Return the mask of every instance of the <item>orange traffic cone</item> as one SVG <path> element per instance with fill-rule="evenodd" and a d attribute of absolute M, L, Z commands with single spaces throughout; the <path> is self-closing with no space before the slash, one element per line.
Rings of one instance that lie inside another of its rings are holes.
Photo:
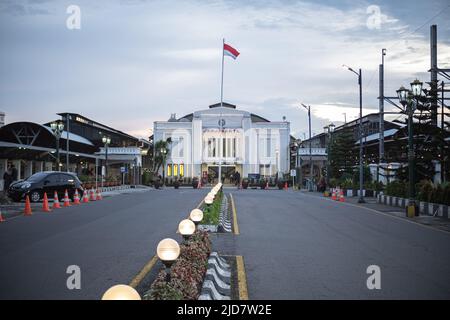
<path fill-rule="evenodd" d="M 101 192 L 99 187 L 97 190 L 96 199 L 97 201 L 102 200 L 102 197 Z"/>
<path fill-rule="evenodd" d="M 78 190 L 77 188 L 74 195 L 74 199 L 73 204 L 75 205 L 79 205 L 80 203 L 80 199 L 78 191 Z"/>
<path fill-rule="evenodd" d="M 87 203 L 89 202 L 89 198 L 86 190 L 87 189 L 83 190 L 83 197 L 82 201 L 83 203 Z"/>
<path fill-rule="evenodd" d="M 60 203 L 58 198 L 58 194 L 56 190 L 54 193 L 54 199 L 53 203 L 52 208 L 53 209 L 61 208 Z"/>
<path fill-rule="evenodd" d="M 0 210 L 0 223 L 6 221 L 3 217 L 2 215 L 1 208 Z"/>
<path fill-rule="evenodd" d="M 32 215 L 32 211 L 30 201 L 28 194 L 26 197 L 24 213 L 25 216 L 30 216 Z"/>
<path fill-rule="evenodd" d="M 341 202 L 345 202 L 345 200 L 344 195 L 342 189 L 340 192 L 339 201 Z"/>
<path fill-rule="evenodd" d="M 44 213 L 45 212 L 51 212 L 51 210 L 50 210 L 47 196 L 46 192 L 44 192 L 43 205 L 42 209 Z"/>
<path fill-rule="evenodd" d="M 91 201 L 95 201 L 96 200 L 94 192 L 94 191 L 93 187 L 90 192 L 90 196 L 89 200 Z"/>
<path fill-rule="evenodd" d="M 70 200 L 69 198 L 67 189 L 65 190 L 64 201 L 64 207 L 68 207 L 72 205 L 70 205 Z"/>

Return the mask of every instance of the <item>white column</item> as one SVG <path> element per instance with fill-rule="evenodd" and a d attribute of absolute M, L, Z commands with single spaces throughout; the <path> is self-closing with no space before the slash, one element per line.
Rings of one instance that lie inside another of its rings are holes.
<path fill-rule="evenodd" d="M 7 169 L 8 160 L 6 159 L 1 159 L 0 162 L 0 190 L 3 190 L 4 188 L 4 183 L 3 176 L 5 172 Z"/>
<path fill-rule="evenodd" d="M 17 179 L 20 180 L 21 174 L 21 161 L 19 160 L 16 160 L 12 161 L 12 163 L 15 167 L 17 171 Z"/>
<path fill-rule="evenodd" d="M 32 171 L 33 166 L 33 162 L 32 160 L 30 161 L 26 161 L 24 176 L 25 179 L 29 177 L 33 174 L 33 169 Z"/>

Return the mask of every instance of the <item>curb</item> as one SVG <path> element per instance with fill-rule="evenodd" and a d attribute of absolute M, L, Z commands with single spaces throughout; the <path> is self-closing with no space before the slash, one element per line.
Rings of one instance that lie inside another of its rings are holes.
<path fill-rule="evenodd" d="M 229 198 L 228 196 L 224 194 L 224 198 L 223 196 L 222 199 L 221 208 L 219 218 L 218 232 L 224 232 L 231 233 L 232 231 L 231 216 L 229 210 Z"/>
<path fill-rule="evenodd" d="M 418 203 L 419 213 L 424 215 L 431 216 L 435 216 L 443 218 L 449 219 L 449 206 L 445 205 L 425 202 L 420 201 L 416 203 Z M 377 200 L 378 203 L 391 206 L 405 208 L 406 208 L 407 200 L 408 199 L 396 197 L 384 195 L 378 195 Z"/>
<path fill-rule="evenodd" d="M 231 300 L 231 268 L 229 264 L 223 258 L 219 256 L 217 252 L 212 252 L 208 259 L 208 267 L 205 278 L 202 288 L 201 293 L 198 300 Z"/>

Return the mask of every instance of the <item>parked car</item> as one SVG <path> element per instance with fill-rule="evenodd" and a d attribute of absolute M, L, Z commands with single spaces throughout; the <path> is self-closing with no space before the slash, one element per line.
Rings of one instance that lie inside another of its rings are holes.
<path fill-rule="evenodd" d="M 18 181 L 12 184 L 11 185 L 8 190 L 8 196 L 14 201 L 19 201 L 23 199 L 29 194 L 30 201 L 37 202 L 43 199 L 44 192 L 46 192 L 48 197 L 51 198 L 54 196 L 54 192 L 57 191 L 59 199 L 60 198 L 64 197 L 65 190 L 67 190 L 69 197 L 73 199 L 76 188 L 80 194 L 84 191 L 82 184 L 76 175 L 72 173 L 62 172 L 45 171 L 36 173 L 24 180 Z"/>

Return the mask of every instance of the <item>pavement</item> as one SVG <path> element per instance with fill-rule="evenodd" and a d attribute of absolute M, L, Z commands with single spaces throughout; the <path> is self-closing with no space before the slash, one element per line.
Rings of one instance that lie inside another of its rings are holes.
<path fill-rule="evenodd" d="M 247 281 L 250 299 L 450 299 L 450 233 L 438 229 L 383 213 L 370 208 L 360 207 L 350 203 L 341 203 L 304 192 L 269 190 L 251 190 L 239 191 L 232 191 L 236 205 L 240 231 L 240 235 L 236 237 L 224 236 L 216 236 L 215 247 L 229 254 L 239 254 L 244 256 L 247 275 Z M 366 272 L 369 265 L 378 265 L 381 271 L 381 290 L 368 290 L 366 283 L 369 276 Z"/>
<path fill-rule="evenodd" d="M 103 200 L 55 210 L 50 213 L 36 212 L 30 217 L 20 216 L 0 223 L 0 299 L 99 299 L 106 290 L 113 285 L 121 283 L 128 284 L 151 258 L 155 255 L 158 242 L 167 237 L 178 238 L 175 232 L 178 222 L 187 216 L 206 194 L 208 189 L 197 190 L 189 189 L 177 190 L 148 190 L 141 192 L 130 192 L 116 196 L 107 197 Z M 79 266 L 81 271 L 81 289 L 69 290 L 65 284 L 71 274 L 66 274 L 67 268 L 72 265 Z"/>

